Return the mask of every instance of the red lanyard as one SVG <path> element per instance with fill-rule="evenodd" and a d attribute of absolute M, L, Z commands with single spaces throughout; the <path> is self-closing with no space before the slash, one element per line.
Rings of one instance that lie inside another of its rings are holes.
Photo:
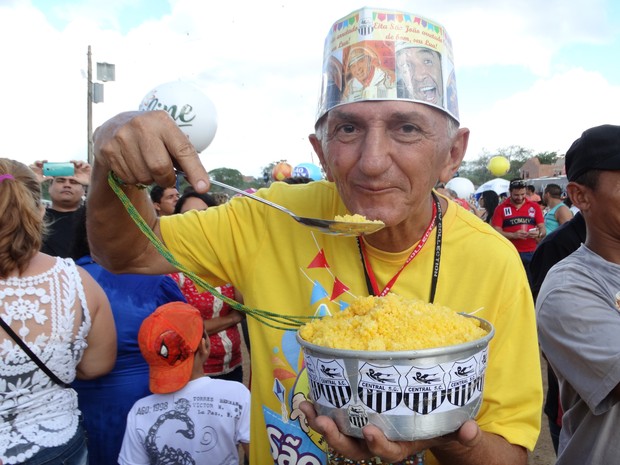
<path fill-rule="evenodd" d="M 433 287 L 431 291 L 431 303 L 434 298 L 434 290 L 438 273 L 439 265 L 439 260 L 441 245 L 440 233 L 441 227 L 441 208 L 437 199 L 434 197 L 432 216 L 431 220 L 418 244 L 411 253 L 397 273 L 391 278 L 382 291 L 380 291 L 368 257 L 362 236 L 358 237 L 358 243 L 362 257 L 362 260 L 366 277 L 369 282 L 369 292 L 376 296 L 384 296 L 388 294 L 400 275 L 404 269 L 419 253 L 428 240 L 432 231 L 437 223 L 438 229 L 438 234 L 434 268 L 433 277 Z"/>

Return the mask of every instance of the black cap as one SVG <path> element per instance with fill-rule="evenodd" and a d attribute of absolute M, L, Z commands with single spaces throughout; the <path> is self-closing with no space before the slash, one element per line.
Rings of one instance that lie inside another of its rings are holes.
<path fill-rule="evenodd" d="M 565 160 L 565 166 L 568 180 L 573 181 L 586 172 L 593 170 L 620 170 L 620 126 L 610 125 L 602 125 L 585 130 L 580 138 L 573 142 L 573 143 L 566 153 Z"/>

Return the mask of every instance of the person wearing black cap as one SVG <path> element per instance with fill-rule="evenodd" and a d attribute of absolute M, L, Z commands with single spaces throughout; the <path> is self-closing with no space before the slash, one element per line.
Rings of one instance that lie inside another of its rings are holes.
<path fill-rule="evenodd" d="M 580 248 L 551 268 L 541 287 L 536 304 L 540 345 L 559 381 L 561 403 L 564 410 L 559 444 L 557 465 L 617 463 L 620 452 L 620 366 L 617 359 L 620 349 L 620 231 L 620 126 L 604 125 L 586 130 L 572 145 L 566 153 L 567 191 L 572 201 L 580 210 L 586 224 L 586 239 Z"/>

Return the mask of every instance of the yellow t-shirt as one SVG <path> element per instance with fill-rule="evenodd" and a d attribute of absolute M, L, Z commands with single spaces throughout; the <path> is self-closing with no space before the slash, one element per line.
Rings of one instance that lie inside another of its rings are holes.
<path fill-rule="evenodd" d="M 235 198 L 221 207 L 161 218 L 161 230 L 165 243 L 179 261 L 214 284 L 232 283 L 243 294 L 245 306 L 290 315 L 313 315 L 323 306 L 333 313 L 345 308 L 355 297 L 368 295 L 360 252 L 355 238 L 326 235 L 303 226 L 277 210 L 247 198 Z M 490 344 L 482 406 L 476 419 L 483 430 L 503 436 L 510 442 L 533 450 L 539 435 L 542 403 L 542 385 L 533 302 L 522 263 L 514 247 L 488 225 L 451 202 L 444 215 L 440 270 L 435 301 L 460 312 L 471 312 L 493 323 L 496 333 Z M 249 317 L 252 377 L 251 440 L 251 461 L 253 465 L 275 463 L 314 465 L 325 464 L 324 441 L 315 432 L 309 431 L 297 406 L 307 396 L 308 388 L 302 356 L 293 331 L 278 331 Z M 329 219 L 347 213 L 332 183 L 320 181 L 302 185 L 275 184 L 257 193 L 287 207 L 299 215 Z M 408 298 L 429 299 L 436 238 L 433 231 L 428 242 L 397 279 L 392 291 Z M 413 248 L 397 253 L 388 253 L 366 246 L 380 288 L 398 271 Z M 426 463 L 437 463 L 428 452 Z"/>

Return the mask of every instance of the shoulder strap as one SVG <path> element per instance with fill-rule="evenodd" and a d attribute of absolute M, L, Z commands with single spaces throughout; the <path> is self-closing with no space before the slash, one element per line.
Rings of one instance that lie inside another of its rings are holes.
<path fill-rule="evenodd" d="M 26 353 L 35 363 L 52 381 L 61 386 L 69 389 L 70 385 L 64 382 L 57 377 L 32 351 L 27 345 L 13 330 L 0 316 L 0 325 L 11 337 Z"/>

